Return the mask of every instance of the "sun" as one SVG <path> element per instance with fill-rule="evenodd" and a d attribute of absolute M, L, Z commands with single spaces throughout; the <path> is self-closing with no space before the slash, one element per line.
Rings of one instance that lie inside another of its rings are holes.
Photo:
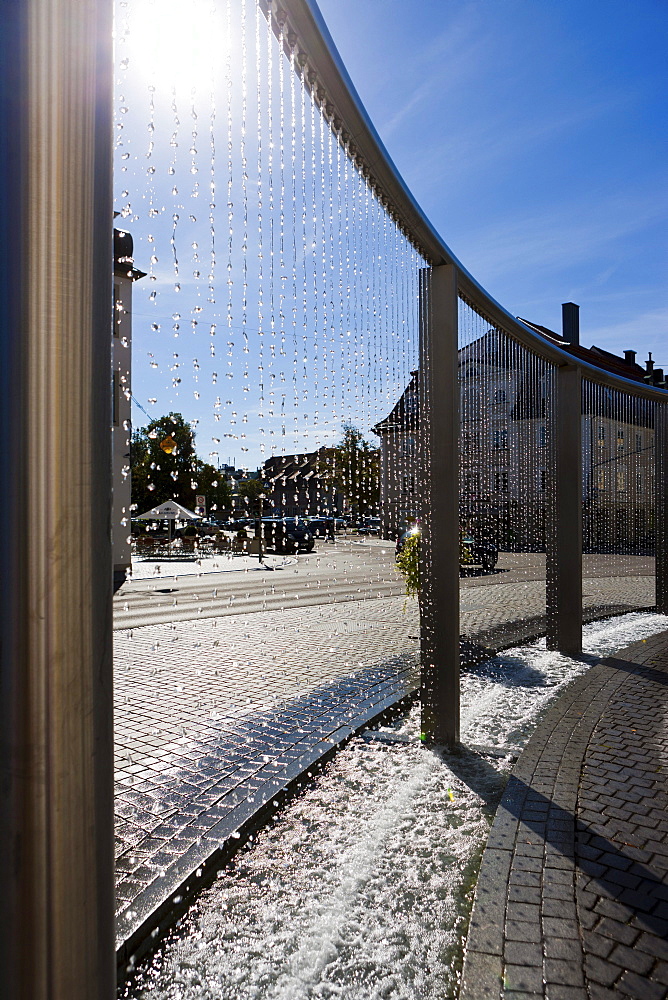
<path fill-rule="evenodd" d="M 128 60 L 128 68 L 134 76 L 140 75 L 157 89 L 180 93 L 201 92 L 210 89 L 219 73 L 224 69 L 229 47 L 224 14 L 214 6 L 210 0 L 128 0 L 125 10 L 124 50 Z"/>

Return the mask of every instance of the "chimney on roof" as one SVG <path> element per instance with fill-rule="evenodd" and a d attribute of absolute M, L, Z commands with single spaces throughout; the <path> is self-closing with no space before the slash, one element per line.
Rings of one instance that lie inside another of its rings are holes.
<path fill-rule="evenodd" d="M 574 346 L 579 346 L 579 306 L 571 302 L 562 304 L 562 338 L 568 343 Z"/>
<path fill-rule="evenodd" d="M 646 375 L 650 375 L 652 372 L 654 367 L 654 363 L 652 359 L 652 356 L 651 352 L 648 352 L 648 358 L 645 365 L 645 371 Z"/>
<path fill-rule="evenodd" d="M 652 384 L 656 386 L 663 386 L 664 382 L 664 373 L 662 369 L 654 369 L 652 375 Z"/>
<path fill-rule="evenodd" d="M 636 361 L 636 351 L 632 350 L 625 350 L 624 353 L 625 362 L 630 365 L 635 365 Z"/>

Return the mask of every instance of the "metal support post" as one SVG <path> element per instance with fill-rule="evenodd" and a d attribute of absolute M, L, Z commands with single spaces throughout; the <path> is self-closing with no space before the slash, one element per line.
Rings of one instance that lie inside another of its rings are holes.
<path fill-rule="evenodd" d="M 5 0 L 0 35 L 0 131 L 8 147 L 0 161 L 3 237 L 0 243 L 0 423 L 3 429 L 0 480 L 3 538 L 0 555 L 0 997 L 7 1000 L 111 1000 L 115 993 L 113 862 L 113 765 L 111 604 L 111 486 L 112 144 L 112 5 L 105 0 Z"/>
<path fill-rule="evenodd" d="M 453 265 L 442 265 L 423 272 L 421 288 L 420 427 L 421 460 L 423 472 L 421 560 L 420 571 L 421 591 L 420 600 L 422 684 L 422 735 L 425 740 L 452 746 L 458 744 L 460 735 L 459 570 L 459 524 L 458 457 L 459 424 L 457 271 Z"/>
<path fill-rule="evenodd" d="M 655 419 L 654 423 L 655 467 L 655 508 L 654 512 L 656 545 L 655 560 L 656 611 L 668 615 L 668 404 L 658 402 L 654 404 Z"/>
<path fill-rule="evenodd" d="M 556 369 L 556 397 L 554 438 L 555 446 L 555 475 L 552 516 L 548 517 L 546 610 L 547 614 L 547 647 L 569 655 L 580 655 L 582 648 L 582 381 L 579 368 L 574 365 L 566 365 Z"/>

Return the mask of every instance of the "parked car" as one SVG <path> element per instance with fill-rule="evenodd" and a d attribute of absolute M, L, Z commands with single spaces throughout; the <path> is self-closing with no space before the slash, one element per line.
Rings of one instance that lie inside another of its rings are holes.
<path fill-rule="evenodd" d="M 327 525 L 325 517 L 313 516 L 309 516 L 304 518 L 305 523 L 307 524 L 310 532 L 317 537 L 325 537 L 327 534 Z"/>
<path fill-rule="evenodd" d="M 261 530 L 265 547 L 279 553 L 288 553 L 300 551 L 309 552 L 314 548 L 314 535 L 308 523 L 296 518 L 262 518 L 256 528 L 256 534 Z"/>
<path fill-rule="evenodd" d="M 462 533 L 460 539 L 460 563 L 463 567 L 474 566 L 481 566 L 484 572 L 489 572 L 496 566 L 498 559 L 498 547 L 490 538 L 483 536 L 476 538 L 471 535 Z M 420 526 L 416 524 L 401 534 L 397 540 L 395 550 L 395 556 L 398 557 L 405 545 L 408 538 L 412 536 L 421 534 Z"/>
<path fill-rule="evenodd" d="M 377 536 L 380 535 L 381 529 L 381 519 L 376 517 L 367 517 L 358 526 L 358 533 L 360 534 Z"/>
<path fill-rule="evenodd" d="M 235 531 L 251 526 L 255 523 L 254 519 L 246 517 L 241 517 L 237 518 L 230 518 L 219 525 L 226 530 Z"/>
<path fill-rule="evenodd" d="M 197 523 L 197 534 L 205 536 L 211 536 L 217 533 L 220 528 L 220 523 L 210 519 L 203 519 Z"/>
<path fill-rule="evenodd" d="M 489 537 L 483 536 L 476 537 L 465 534 L 461 536 L 460 546 L 461 552 L 467 552 L 470 557 L 465 563 L 462 558 L 462 565 L 480 565 L 485 572 L 489 572 L 496 566 L 498 559 L 498 547 Z"/>

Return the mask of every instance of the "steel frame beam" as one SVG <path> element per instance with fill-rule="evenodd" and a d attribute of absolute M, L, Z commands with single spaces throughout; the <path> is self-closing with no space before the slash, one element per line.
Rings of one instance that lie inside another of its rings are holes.
<path fill-rule="evenodd" d="M 655 410 L 655 532 L 656 543 L 655 560 L 656 609 L 661 614 L 668 614 L 668 406 L 664 404 L 657 404 Z"/>
<path fill-rule="evenodd" d="M 458 486 L 459 452 L 458 322 L 457 272 L 453 265 L 442 265 L 422 272 L 421 295 L 420 388 L 420 432 L 421 466 L 423 470 L 420 600 L 422 688 L 422 738 L 426 741 L 455 747 L 460 737 L 459 558 L 459 491 Z"/>
<path fill-rule="evenodd" d="M 556 403 L 553 433 L 555 466 L 553 488 L 553 509 L 547 520 L 546 608 L 547 615 L 547 647 L 575 657 L 582 652 L 582 549 L 583 545 L 582 516 L 582 376 L 578 365 L 567 365 L 556 369 Z"/>

